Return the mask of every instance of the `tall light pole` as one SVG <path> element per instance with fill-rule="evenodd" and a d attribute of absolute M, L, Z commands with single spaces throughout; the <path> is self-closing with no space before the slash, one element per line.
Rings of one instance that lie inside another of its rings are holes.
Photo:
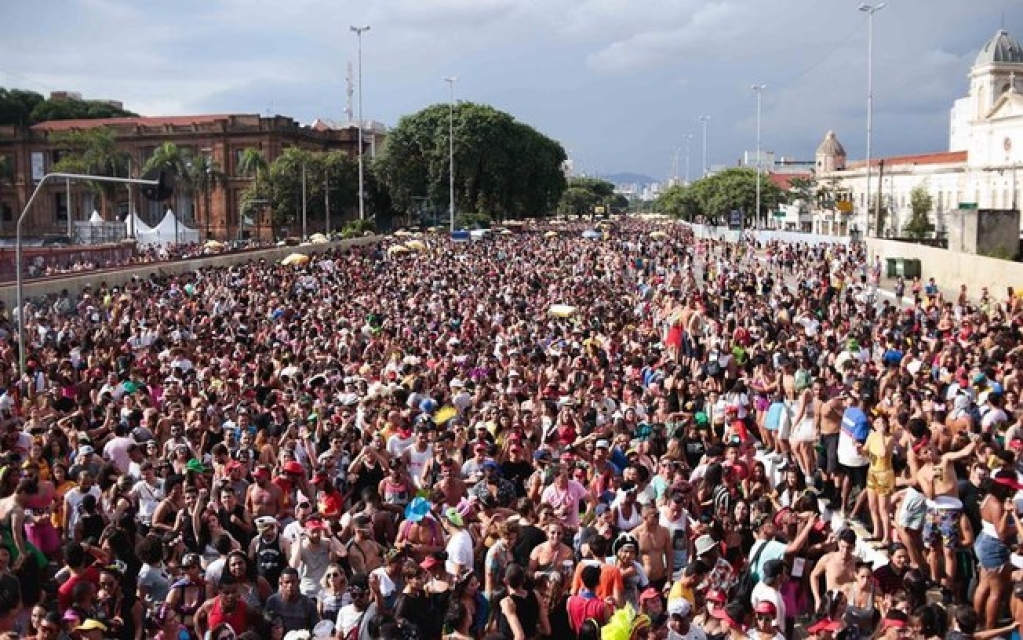
<path fill-rule="evenodd" d="M 706 115 L 698 116 L 698 120 L 702 123 L 703 144 L 702 155 L 702 177 L 706 177 L 708 173 L 707 156 L 707 126 L 712 116 Z"/>
<path fill-rule="evenodd" d="M 359 216 L 360 220 L 365 220 L 364 194 L 363 129 L 364 125 L 363 118 L 363 87 L 362 64 L 362 34 L 370 29 L 369 25 L 360 27 L 354 26 L 350 26 L 350 30 L 356 34 L 358 42 L 358 130 L 358 167 L 359 189 Z"/>
<path fill-rule="evenodd" d="M 459 78 L 452 76 L 442 79 L 449 85 L 449 203 L 450 231 L 455 232 L 455 226 L 454 165 L 453 144 L 453 118 L 454 96 L 454 86 Z"/>
<path fill-rule="evenodd" d="M 868 14 L 868 50 L 867 73 L 867 113 L 866 170 L 866 227 L 869 231 L 870 224 L 871 208 L 870 196 L 871 190 L 870 178 L 871 172 L 872 128 L 873 95 L 872 88 L 873 26 L 873 15 L 885 7 L 884 2 L 873 5 L 863 3 L 857 9 Z M 881 231 L 879 221 L 875 221 L 875 233 L 879 238 Z"/>
<path fill-rule="evenodd" d="M 690 152 L 691 142 L 693 138 L 693 134 L 687 134 L 683 137 L 686 143 L 685 177 L 685 183 L 688 185 L 690 181 Z"/>
<path fill-rule="evenodd" d="M 760 223 L 761 207 L 761 116 L 762 93 L 768 86 L 765 84 L 753 84 L 751 89 L 756 92 L 757 103 L 756 118 L 756 152 L 757 156 L 756 163 L 756 212 L 754 218 L 755 223 Z M 764 228 L 768 227 L 766 216 L 764 218 Z"/>

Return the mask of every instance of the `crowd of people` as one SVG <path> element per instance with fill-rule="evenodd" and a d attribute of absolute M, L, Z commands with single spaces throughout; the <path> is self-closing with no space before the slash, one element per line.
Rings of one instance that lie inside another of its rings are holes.
<path fill-rule="evenodd" d="M 0 463 L 0 632 L 17 638 L 94 640 L 281 638 L 397 639 L 824 640 L 1009 637 L 1023 616 L 1023 558 L 1016 554 L 1023 450 L 1021 303 L 1015 296 L 947 299 L 934 286 L 886 298 L 860 246 L 698 241 L 686 226 L 628 219 L 606 224 L 601 239 L 582 239 L 578 222 L 462 243 L 424 236 L 424 250 L 387 251 L 397 240 L 351 249 L 330 248 L 295 267 L 262 261 L 177 276 L 138 276 L 122 286 L 96 285 L 5 317 L 0 328 Z M 19 373 L 15 323 L 24 316 L 26 371 Z"/>

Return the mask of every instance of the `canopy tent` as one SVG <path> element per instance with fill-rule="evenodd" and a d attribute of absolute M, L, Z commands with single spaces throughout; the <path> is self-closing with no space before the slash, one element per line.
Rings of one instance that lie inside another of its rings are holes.
<path fill-rule="evenodd" d="M 179 221 L 172 210 L 168 209 L 160 223 L 152 229 L 144 231 L 141 225 L 135 234 L 140 244 L 153 244 L 163 246 L 179 243 L 196 243 L 200 241 L 199 231 L 186 226 Z"/>
<path fill-rule="evenodd" d="M 89 217 L 89 223 L 100 223 L 104 222 L 103 218 L 95 209 Z"/>

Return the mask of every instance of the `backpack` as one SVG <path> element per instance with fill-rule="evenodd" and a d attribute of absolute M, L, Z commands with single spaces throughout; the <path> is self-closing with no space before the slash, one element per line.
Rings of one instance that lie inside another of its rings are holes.
<path fill-rule="evenodd" d="M 752 593 L 758 581 L 757 577 L 755 576 L 754 569 L 761 555 L 766 548 L 769 541 L 765 541 L 751 559 L 751 561 L 742 569 L 732 590 L 731 599 L 738 601 L 749 607 L 752 602 Z"/>

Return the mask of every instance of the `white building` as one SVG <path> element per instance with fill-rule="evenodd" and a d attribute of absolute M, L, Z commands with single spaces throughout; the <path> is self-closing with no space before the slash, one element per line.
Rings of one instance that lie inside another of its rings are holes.
<path fill-rule="evenodd" d="M 868 213 L 865 162 L 845 164 L 845 152 L 831 131 L 817 152 L 817 185 L 832 194 L 819 206 L 813 230 L 823 233 L 847 233 L 853 229 L 872 235 L 899 234 L 911 215 L 910 194 L 918 186 L 926 187 L 933 200 L 931 219 L 937 231 L 944 231 L 948 212 L 965 203 L 974 203 L 978 208 L 1011 209 L 1019 205 L 1023 164 L 1023 47 L 1004 30 L 999 30 L 979 53 L 969 74 L 969 94 L 955 101 L 951 113 L 948 151 L 917 155 L 872 159 L 870 169 L 870 197 L 875 206 L 879 194 L 881 207 L 889 214 L 884 217 L 880 234 L 875 228 L 876 218 Z"/>

